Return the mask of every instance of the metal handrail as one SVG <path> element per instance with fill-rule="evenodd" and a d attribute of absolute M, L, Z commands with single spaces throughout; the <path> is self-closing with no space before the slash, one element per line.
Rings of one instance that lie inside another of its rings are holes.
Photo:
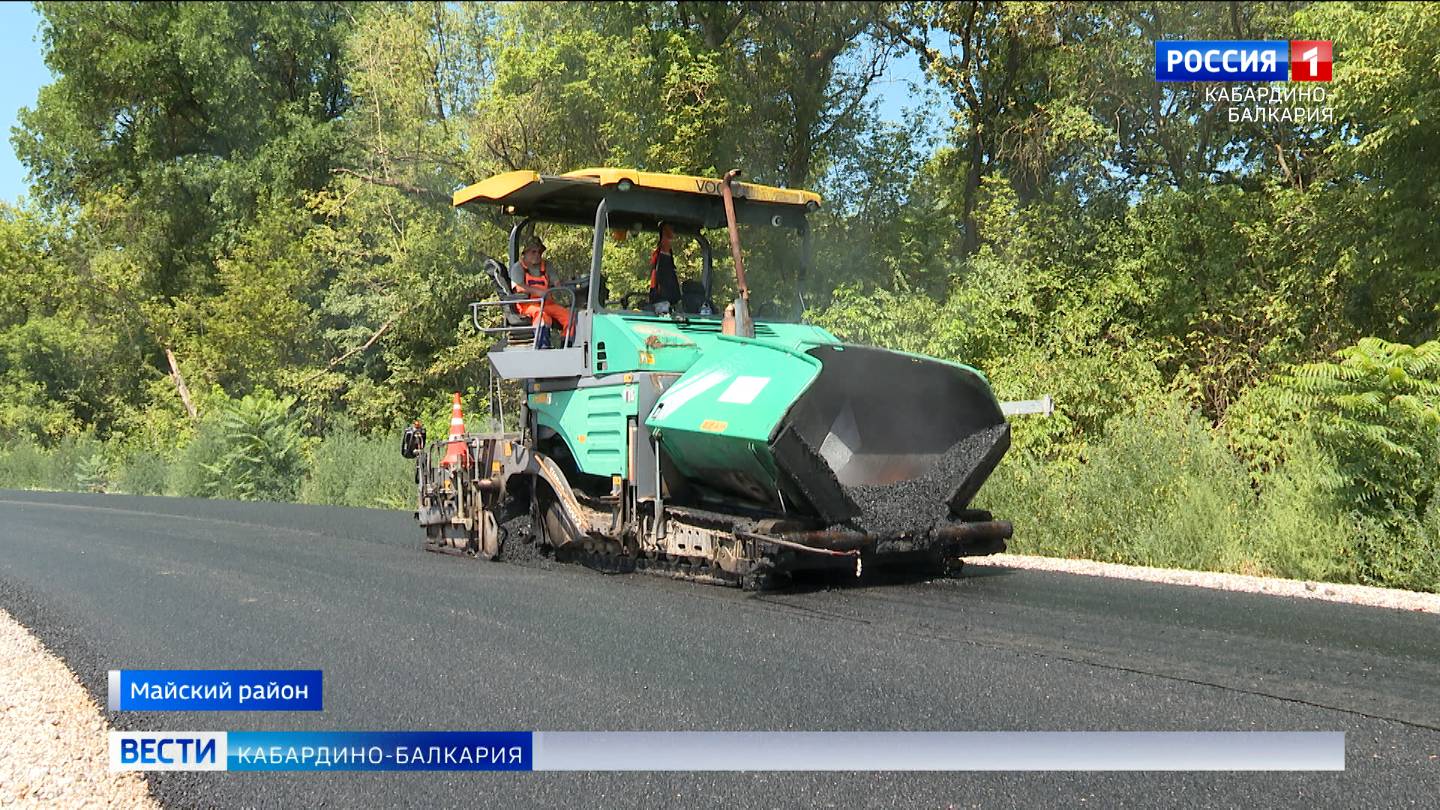
<path fill-rule="evenodd" d="M 480 307 L 496 307 L 513 306 L 526 303 L 537 303 L 542 309 L 553 293 L 564 292 L 569 294 L 570 301 L 568 309 L 569 323 L 573 326 L 575 322 L 576 294 L 573 289 L 558 286 L 546 290 L 545 294 L 540 297 L 501 299 L 471 302 L 472 323 L 479 332 L 487 334 L 504 333 L 509 341 L 512 334 L 526 332 L 532 333 L 532 348 L 539 348 L 540 329 L 544 318 L 537 318 L 530 326 L 503 325 L 498 327 L 483 326 L 479 320 Z"/>

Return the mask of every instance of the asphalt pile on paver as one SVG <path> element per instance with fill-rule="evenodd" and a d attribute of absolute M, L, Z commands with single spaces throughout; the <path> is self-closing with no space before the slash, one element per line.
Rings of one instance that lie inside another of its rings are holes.
<path fill-rule="evenodd" d="M 534 567 L 547 568 L 556 564 L 553 556 L 542 551 L 533 533 L 532 519 L 528 512 L 522 512 L 499 524 L 506 535 L 500 559 L 506 562 Z"/>
<path fill-rule="evenodd" d="M 867 533 L 917 536 L 929 533 L 937 526 L 951 521 L 949 501 L 953 493 L 970 477 L 997 439 L 995 431 L 1004 429 L 1003 425 L 996 428 L 979 431 L 959 441 L 937 459 L 933 466 L 919 478 L 887 485 L 862 485 L 843 487 L 847 494 L 862 509 L 862 514 L 848 525 L 831 528 L 853 528 Z"/>

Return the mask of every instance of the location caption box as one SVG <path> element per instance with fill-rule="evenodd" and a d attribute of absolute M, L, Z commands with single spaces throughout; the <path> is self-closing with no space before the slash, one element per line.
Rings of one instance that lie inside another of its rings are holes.
<path fill-rule="evenodd" d="M 176 670 L 109 670 L 108 707 L 113 711 L 323 711 L 323 674 L 321 670 L 272 670 L 250 669 L 220 670 Z"/>

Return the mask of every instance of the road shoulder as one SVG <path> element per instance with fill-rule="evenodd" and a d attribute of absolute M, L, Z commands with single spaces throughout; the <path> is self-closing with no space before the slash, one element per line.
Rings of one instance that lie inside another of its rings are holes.
<path fill-rule="evenodd" d="M 1408 611 L 1440 614 L 1440 594 L 1426 593 L 1359 585 L 1284 579 L 1225 573 L 1137 566 L 1082 560 L 1012 554 L 997 554 L 986 557 L 967 558 L 966 566 L 1014 568 L 1058 572 L 1233 591 L 1318 600 Z"/>
<path fill-rule="evenodd" d="M 129 772 L 113 773 L 108 770 L 107 734 L 109 728 L 99 708 L 72 672 L 4 609 L 0 609 L 0 804 L 50 805 L 72 807 L 158 807 L 140 774 Z"/>

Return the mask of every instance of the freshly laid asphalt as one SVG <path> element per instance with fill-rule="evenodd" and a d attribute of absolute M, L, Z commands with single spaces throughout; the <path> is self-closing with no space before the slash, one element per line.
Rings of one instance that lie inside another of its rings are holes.
<path fill-rule="evenodd" d="M 75 670 L 103 707 L 109 669 L 190 668 L 323 668 L 325 708 L 321 713 L 108 713 L 116 728 L 164 730 L 986 730 L 1345 731 L 1346 771 L 1301 773 L 219 773 L 151 774 L 156 797 L 171 806 L 719 806 L 1076 806 L 1433 806 L 1440 791 L 1440 620 L 1434 615 L 1032 571 L 971 568 L 956 579 L 761 594 L 637 575 L 608 575 L 546 561 L 491 563 L 424 553 L 409 513 L 199 500 L 0 491 L 0 602 Z"/>

